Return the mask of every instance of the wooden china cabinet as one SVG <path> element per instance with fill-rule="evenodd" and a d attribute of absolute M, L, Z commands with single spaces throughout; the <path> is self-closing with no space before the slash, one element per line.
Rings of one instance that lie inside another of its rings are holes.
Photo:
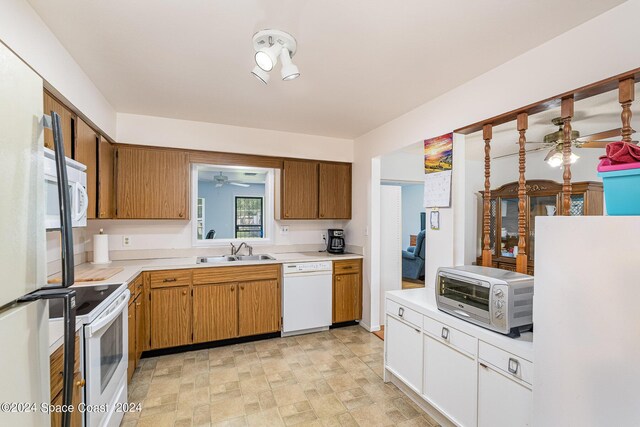
<path fill-rule="evenodd" d="M 491 191 L 490 206 L 490 246 L 492 253 L 492 267 L 516 271 L 516 260 L 518 240 L 518 182 L 511 182 Z M 526 210 L 525 227 L 526 251 L 529 256 L 527 271 L 529 275 L 534 275 L 535 231 L 535 216 L 544 216 L 563 215 L 562 198 L 562 184 L 548 180 L 531 180 L 526 182 Z M 600 182 L 588 182 L 575 182 L 571 184 L 571 195 L 570 216 L 591 215 L 603 215 L 603 188 Z M 477 264 L 482 266 L 482 257 L 478 257 Z M 481 243 L 485 235 L 480 235 Z M 479 192 L 483 196 L 485 192 Z"/>

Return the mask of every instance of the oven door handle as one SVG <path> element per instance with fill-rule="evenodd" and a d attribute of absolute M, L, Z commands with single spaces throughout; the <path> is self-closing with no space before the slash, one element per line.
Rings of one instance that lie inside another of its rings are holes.
<path fill-rule="evenodd" d="M 122 314 L 123 311 L 126 307 L 130 298 L 130 292 L 127 288 L 123 293 L 124 296 L 122 300 L 108 315 L 101 319 L 99 319 L 95 322 L 90 324 L 87 328 L 88 336 L 91 337 L 113 321 L 117 317 Z"/>
<path fill-rule="evenodd" d="M 453 310 L 455 313 L 461 316 L 466 317 L 471 317 L 468 313 L 458 310 Z"/>

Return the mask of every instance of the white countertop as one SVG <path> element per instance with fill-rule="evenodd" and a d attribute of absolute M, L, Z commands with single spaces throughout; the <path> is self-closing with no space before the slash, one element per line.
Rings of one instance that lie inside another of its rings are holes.
<path fill-rule="evenodd" d="M 442 311 L 438 310 L 435 299 L 435 291 L 433 287 L 424 287 L 426 288 L 410 289 L 386 292 L 386 298 L 390 299 L 416 311 L 423 315 L 430 317 L 468 334 L 477 337 L 481 340 L 493 345 L 529 361 L 533 362 L 533 332 L 522 333 L 520 338 L 512 338 L 465 321 Z"/>
<path fill-rule="evenodd" d="M 106 284 L 123 284 L 127 285 L 137 277 L 142 271 L 194 268 L 211 268 L 229 266 L 262 265 L 298 262 L 331 261 L 362 258 L 361 255 L 348 253 L 337 255 L 316 251 L 312 252 L 299 252 L 270 254 L 275 260 L 249 261 L 240 261 L 196 264 L 197 257 L 177 258 L 147 259 L 119 261 L 114 261 L 107 265 L 94 265 L 90 263 L 81 264 L 75 268 L 94 269 L 109 267 L 123 267 L 122 271 L 104 281 L 99 281 L 76 283 L 72 287 L 91 286 Z M 51 353 L 62 344 L 63 334 L 62 319 L 54 319 L 49 322 L 50 337 L 49 341 Z M 76 331 L 82 327 L 82 318 L 76 323 Z"/>

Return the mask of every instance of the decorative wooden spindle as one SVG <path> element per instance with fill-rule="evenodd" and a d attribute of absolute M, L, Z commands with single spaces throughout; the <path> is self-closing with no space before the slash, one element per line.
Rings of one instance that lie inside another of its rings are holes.
<path fill-rule="evenodd" d="M 525 134 L 528 127 L 528 117 L 527 113 L 521 113 L 517 115 L 517 129 L 519 133 L 519 173 L 518 202 L 518 253 L 516 257 L 516 272 L 527 274 L 528 260 L 526 250 L 526 238 L 525 234 L 526 218 L 526 190 L 525 167 L 525 147 L 526 139 Z"/>
<path fill-rule="evenodd" d="M 485 142 L 485 169 L 484 173 L 485 179 L 484 185 L 483 212 L 483 236 L 482 265 L 486 267 L 492 267 L 492 254 L 490 244 L 491 239 L 490 236 L 490 200 L 491 196 L 490 185 L 490 142 L 492 138 L 492 124 L 485 124 L 483 127 L 483 138 Z"/>
<path fill-rule="evenodd" d="M 564 169 L 563 174 L 563 197 L 562 214 L 566 216 L 570 216 L 571 196 L 571 147 L 572 143 L 571 138 L 572 129 L 571 124 L 571 120 L 574 114 L 574 100 L 573 96 L 565 98 L 561 100 L 561 117 L 563 121 L 563 165 Z"/>
<path fill-rule="evenodd" d="M 635 131 L 631 128 L 631 121 L 632 115 L 631 106 L 634 99 L 634 81 L 633 77 L 619 82 L 619 101 L 622 107 L 621 119 L 622 121 L 622 127 L 621 132 L 623 141 L 631 143 L 632 139 L 632 135 Z"/>

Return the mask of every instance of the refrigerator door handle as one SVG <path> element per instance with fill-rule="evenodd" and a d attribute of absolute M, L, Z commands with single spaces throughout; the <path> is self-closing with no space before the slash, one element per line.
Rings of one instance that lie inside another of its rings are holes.
<path fill-rule="evenodd" d="M 40 300 L 59 299 L 63 299 L 63 320 L 64 332 L 63 355 L 63 406 L 68 407 L 72 406 L 75 350 L 76 311 L 75 300 L 76 290 L 58 287 L 53 288 L 43 288 L 27 295 L 18 300 L 18 302 L 28 302 Z M 62 427 L 69 427 L 71 419 L 72 412 L 66 411 L 62 411 Z"/>
<path fill-rule="evenodd" d="M 56 168 L 58 179 L 58 194 L 60 213 L 61 236 L 62 284 L 63 287 L 68 287 L 74 284 L 74 257 L 70 199 L 63 139 L 60 116 L 56 112 L 51 111 L 55 156 Z"/>

